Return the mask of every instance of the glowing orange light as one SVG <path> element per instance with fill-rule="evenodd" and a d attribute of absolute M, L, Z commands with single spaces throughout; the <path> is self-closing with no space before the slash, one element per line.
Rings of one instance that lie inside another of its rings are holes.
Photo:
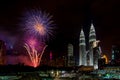
<path fill-rule="evenodd" d="M 105 58 L 105 63 L 107 64 L 108 63 L 108 59 L 106 55 L 103 55 L 102 58 Z"/>

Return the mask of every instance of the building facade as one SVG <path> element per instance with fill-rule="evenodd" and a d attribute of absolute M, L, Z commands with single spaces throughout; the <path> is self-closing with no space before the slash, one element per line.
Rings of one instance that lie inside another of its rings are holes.
<path fill-rule="evenodd" d="M 73 54 L 73 45 L 72 44 L 68 44 L 68 67 L 74 66 L 75 64 L 75 58 Z"/>
<path fill-rule="evenodd" d="M 117 65 L 120 64 L 120 45 L 112 45 L 112 57 L 111 55 L 112 59 L 112 63 Z"/>

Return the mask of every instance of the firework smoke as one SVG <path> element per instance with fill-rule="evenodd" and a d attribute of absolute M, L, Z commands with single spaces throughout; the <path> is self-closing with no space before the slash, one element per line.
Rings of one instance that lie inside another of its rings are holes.
<path fill-rule="evenodd" d="M 12 49 L 15 44 L 17 40 L 17 37 L 15 36 L 9 35 L 11 34 L 5 31 L 0 31 L 0 40 L 3 40 L 5 43 L 7 49 Z"/>

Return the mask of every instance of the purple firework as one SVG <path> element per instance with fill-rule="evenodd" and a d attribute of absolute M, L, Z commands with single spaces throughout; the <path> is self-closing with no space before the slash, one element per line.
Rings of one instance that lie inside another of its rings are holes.
<path fill-rule="evenodd" d="M 28 11 L 25 15 L 24 21 L 23 25 L 24 23 L 23 27 L 24 25 L 24 29 L 29 36 L 33 36 L 38 38 L 38 36 L 40 40 L 45 41 L 49 39 L 51 35 L 52 36 L 53 36 L 53 32 L 54 26 L 52 19 L 52 15 L 51 17 L 48 13 L 43 12 L 39 10 L 33 10 L 29 12 Z"/>

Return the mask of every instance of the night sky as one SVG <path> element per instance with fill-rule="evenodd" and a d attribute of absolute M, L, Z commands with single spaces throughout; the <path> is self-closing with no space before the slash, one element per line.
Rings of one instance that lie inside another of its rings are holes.
<path fill-rule="evenodd" d="M 74 46 L 74 53 L 77 54 L 78 54 L 78 43 L 81 27 L 83 27 L 86 37 L 88 40 L 88 35 L 91 22 L 92 21 L 96 30 L 97 39 L 101 41 L 100 45 L 102 49 L 103 53 L 110 54 L 111 54 L 111 48 L 112 44 L 120 44 L 120 35 L 119 37 L 120 31 L 120 0 L 37 0 L 39 1 L 33 0 L 9 0 L 11 1 L 5 0 L 1 0 L 0 3 L 0 31 L 1 35 L 2 33 L 6 34 L 8 38 L 12 38 L 12 39 L 14 43 L 14 38 L 16 41 L 16 36 L 18 40 L 23 34 L 22 35 L 23 32 L 19 29 L 21 28 L 20 23 L 21 25 L 21 19 L 26 10 L 27 11 L 28 11 L 32 9 L 40 9 L 49 13 L 52 15 L 53 15 L 53 19 L 56 26 L 56 31 L 54 39 L 47 43 L 49 46 L 49 50 L 51 50 L 55 55 L 56 56 L 66 55 L 67 51 L 67 45 L 68 43 L 72 43 Z M 88 41 L 87 39 L 86 43 Z"/>

